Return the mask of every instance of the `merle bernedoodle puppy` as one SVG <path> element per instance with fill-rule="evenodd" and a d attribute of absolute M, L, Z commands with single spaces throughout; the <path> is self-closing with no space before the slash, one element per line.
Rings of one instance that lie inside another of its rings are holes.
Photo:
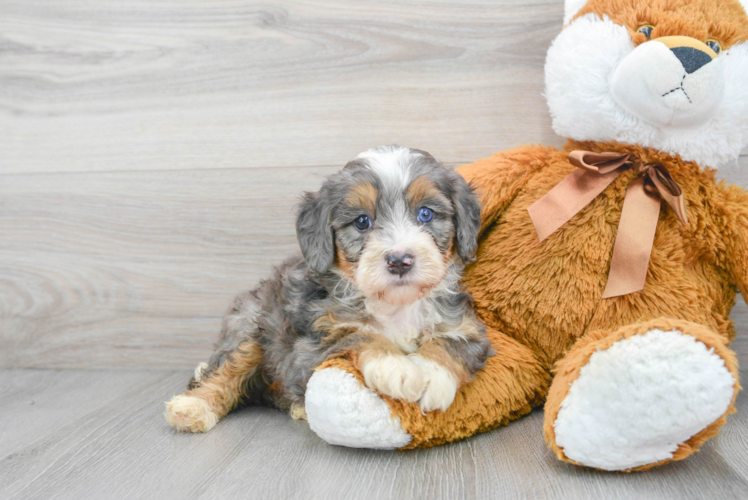
<path fill-rule="evenodd" d="M 295 225 L 302 254 L 288 259 L 274 271 L 274 275 L 254 289 L 239 295 L 224 320 L 221 337 L 210 362 L 199 365 L 184 395 L 176 396 L 166 404 L 166 419 L 178 430 L 205 432 L 239 404 L 265 403 L 290 412 L 295 418 L 304 418 L 304 391 L 314 369 L 329 357 L 348 356 L 362 373 L 367 385 L 380 393 L 419 404 L 422 411 L 445 410 L 452 402 L 458 389 L 482 367 L 490 353 L 490 343 L 472 309 L 472 299 L 460 286 L 462 266 L 474 257 L 480 223 L 480 207 L 476 196 L 462 177 L 423 151 L 395 146 L 387 146 L 365 151 L 325 181 L 318 193 L 305 193 Z"/>

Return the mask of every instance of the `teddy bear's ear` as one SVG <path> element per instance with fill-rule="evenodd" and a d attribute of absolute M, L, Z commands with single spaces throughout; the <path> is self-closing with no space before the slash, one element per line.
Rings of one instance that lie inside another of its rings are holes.
<path fill-rule="evenodd" d="M 563 24 L 567 26 L 571 20 L 586 4 L 589 0 L 565 0 L 564 5 L 564 19 Z M 744 3 L 748 1 L 748 0 L 739 0 Z"/>

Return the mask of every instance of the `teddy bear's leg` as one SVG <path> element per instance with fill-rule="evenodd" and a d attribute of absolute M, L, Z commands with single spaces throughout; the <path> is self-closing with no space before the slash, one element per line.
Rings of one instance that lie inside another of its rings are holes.
<path fill-rule="evenodd" d="M 487 333 L 496 354 L 488 359 L 485 368 L 478 373 L 474 380 L 460 389 L 450 407 L 444 412 L 438 410 L 423 414 L 417 404 L 381 396 L 364 385 L 363 378 L 350 360 L 342 358 L 328 360 L 319 367 L 308 382 L 305 398 L 307 416 L 311 429 L 327 442 L 343 446 L 387 449 L 425 447 L 457 440 L 505 424 L 530 412 L 532 408 L 541 405 L 550 384 L 550 378 L 529 349 L 503 334 L 488 328 Z"/>
<path fill-rule="evenodd" d="M 557 365 L 556 373 L 545 407 L 545 437 L 549 445 L 561 460 L 606 470 L 642 470 L 687 457 L 708 439 L 716 435 L 730 413 L 739 387 L 737 362 L 733 353 L 726 346 L 722 337 L 707 327 L 683 320 L 659 319 L 622 327 L 612 332 L 593 332 L 583 337 Z"/>

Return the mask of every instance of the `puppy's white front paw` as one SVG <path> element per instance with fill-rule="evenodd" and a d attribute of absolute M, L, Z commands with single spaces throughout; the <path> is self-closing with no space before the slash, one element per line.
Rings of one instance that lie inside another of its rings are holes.
<path fill-rule="evenodd" d="M 424 388 L 424 378 L 422 372 L 418 366 L 406 356 L 402 355 L 383 354 L 366 360 L 363 364 L 361 371 L 364 377 L 367 386 L 381 393 L 396 399 L 402 399 L 412 402 L 419 401 Z"/>
<path fill-rule="evenodd" d="M 174 397 L 170 401 L 166 403 L 166 409 L 165 416 L 168 422 L 176 429 L 180 431 L 187 431 L 195 433 L 202 432 L 206 432 L 214 427 L 218 421 L 218 417 L 212 410 L 205 400 L 191 396 L 179 395 Z"/>
<path fill-rule="evenodd" d="M 454 400 L 458 387 L 457 379 L 453 373 L 441 365 L 417 354 L 413 354 L 408 357 L 421 369 L 424 376 L 425 388 L 423 393 L 419 401 L 419 406 L 423 412 L 427 412 L 439 409 L 445 412 Z"/>

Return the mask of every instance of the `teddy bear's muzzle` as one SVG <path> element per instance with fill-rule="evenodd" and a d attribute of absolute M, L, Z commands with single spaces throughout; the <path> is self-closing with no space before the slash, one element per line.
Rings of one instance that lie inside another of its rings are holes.
<path fill-rule="evenodd" d="M 611 80 L 611 95 L 620 106 L 644 121 L 658 127 L 699 127 L 712 118 L 722 102 L 724 93 L 724 78 L 721 60 L 706 44 L 693 38 L 682 36 L 659 37 L 640 45 L 621 61 L 613 73 Z"/>

